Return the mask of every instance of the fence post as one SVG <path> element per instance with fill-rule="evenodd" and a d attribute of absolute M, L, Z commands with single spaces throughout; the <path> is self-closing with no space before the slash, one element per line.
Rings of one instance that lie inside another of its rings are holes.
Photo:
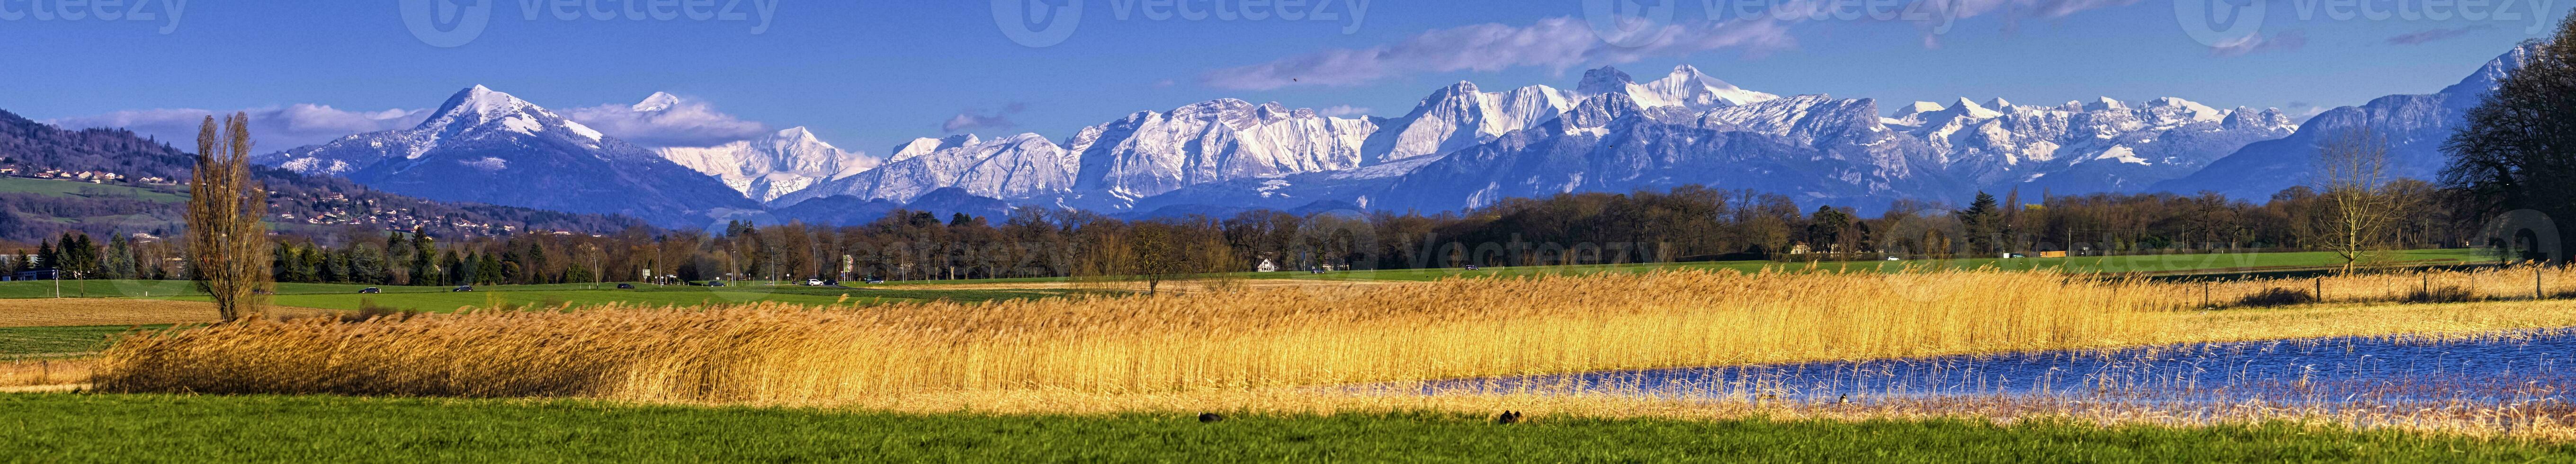
<path fill-rule="evenodd" d="M 2545 293 L 2542 281 L 2542 269 L 2539 267 L 2534 267 L 2535 300 L 2545 299 Z"/>
<path fill-rule="evenodd" d="M 2326 301 L 2326 296 L 2322 290 L 2322 284 L 2325 279 L 2324 277 L 2320 277 L 2314 280 L 2316 288 L 2315 296 L 2318 303 L 2322 303 Z"/>

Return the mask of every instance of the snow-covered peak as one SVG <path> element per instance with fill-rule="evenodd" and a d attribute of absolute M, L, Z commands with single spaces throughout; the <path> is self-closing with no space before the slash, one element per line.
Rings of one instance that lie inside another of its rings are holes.
<path fill-rule="evenodd" d="M 1993 110 L 2006 113 L 2010 113 L 2018 110 L 2015 105 L 2003 98 L 1999 97 L 1991 99 L 1985 106 Z"/>
<path fill-rule="evenodd" d="M 785 129 L 775 133 L 775 139 L 792 141 L 798 143 L 814 142 L 819 144 L 819 141 L 811 132 L 807 127 L 801 126 Z"/>
<path fill-rule="evenodd" d="M 2493 90 L 2501 80 L 2530 61 L 2534 55 L 2542 51 L 2542 44 L 2527 44 L 2514 48 L 2490 61 L 2475 73 L 2465 78 L 2457 84 L 2442 91 L 2447 94 L 2465 94 L 2480 95 Z"/>
<path fill-rule="evenodd" d="M 1613 67 L 1604 67 L 1587 71 L 1576 88 L 1577 93 L 1584 95 L 1596 95 L 1624 91 L 1635 82 L 1630 75 Z"/>
<path fill-rule="evenodd" d="M 432 114 L 431 123 L 443 119 L 451 120 L 466 119 L 476 123 L 497 119 L 504 116 L 526 112 L 533 108 L 540 112 L 545 110 L 509 94 L 493 90 L 481 85 L 475 85 L 456 94 Z"/>
<path fill-rule="evenodd" d="M 957 134 L 941 138 L 919 138 L 894 148 L 892 156 L 885 161 L 889 164 L 894 163 L 944 150 L 982 144 L 980 139 L 975 134 Z"/>
<path fill-rule="evenodd" d="M 1642 97 L 1650 96 L 1660 104 L 1647 106 L 1664 106 L 1671 105 L 1686 106 L 1696 110 L 1703 110 L 1779 99 L 1777 95 L 1746 90 L 1708 75 L 1689 65 L 1679 65 L 1666 78 L 1642 85 L 1645 95 L 1635 95 L 1642 105 L 1648 100 Z"/>
<path fill-rule="evenodd" d="M 2128 109 L 2128 106 L 2122 101 L 2109 97 L 2099 97 L 2096 101 L 2088 103 L 2082 103 L 2081 108 L 2086 111 L 2123 110 Z"/>
<path fill-rule="evenodd" d="M 640 102 L 632 106 L 633 111 L 640 112 L 656 112 L 663 111 L 678 105 L 680 101 L 679 97 L 666 92 L 656 92 Z"/>
<path fill-rule="evenodd" d="M 1950 112 L 1972 119 L 1989 119 L 2003 116 L 2003 113 L 1987 108 L 1964 97 L 1960 97 L 1951 105 Z"/>
<path fill-rule="evenodd" d="M 2143 106 L 2147 109 L 2154 110 L 2178 111 L 2189 120 L 2197 122 L 2209 122 L 2223 120 L 2228 116 L 2228 112 L 2187 100 L 2175 97 L 2164 97 L 2146 102 Z"/>

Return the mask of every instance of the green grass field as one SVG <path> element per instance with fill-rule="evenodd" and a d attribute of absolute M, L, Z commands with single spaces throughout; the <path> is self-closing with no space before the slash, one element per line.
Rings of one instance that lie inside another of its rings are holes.
<path fill-rule="evenodd" d="M 2154 255 L 2060 258 L 1976 259 L 1794 263 L 1767 261 L 1740 261 L 1567 266 L 1489 267 L 1472 272 L 1457 268 L 1341 271 L 1320 274 L 1298 271 L 1235 274 L 1250 279 L 1343 280 L 1372 281 L 1428 281 L 1451 277 L 1514 277 L 1557 274 L 1578 275 L 1612 272 L 1639 273 L 1665 269 L 1728 269 L 1755 273 L 1766 268 L 1800 270 L 1812 266 L 1823 269 L 1886 272 L 1934 268 L 2054 269 L 2075 273 L 2184 273 L 2257 268 L 2312 268 L 2343 265 L 2343 260 L 2331 252 Z M 2388 252 L 2382 261 L 2437 265 L 2483 263 L 2495 261 L 2476 249 L 2438 249 Z M 892 282 L 881 286 L 1032 283 L 1066 281 L 1061 278 L 1022 278 L 1008 279 Z"/>
<path fill-rule="evenodd" d="M 964 301 L 1061 296 L 1066 290 L 919 290 L 910 288 L 923 285 L 1051 283 L 1065 280 L 1044 278 L 897 282 L 854 289 L 758 285 L 741 285 L 719 288 L 684 286 L 662 287 L 643 285 L 634 290 L 616 290 L 613 284 L 568 284 L 484 286 L 473 292 L 449 292 L 445 286 L 378 286 L 384 294 L 358 294 L 367 285 L 286 283 L 278 285 L 277 305 L 355 310 L 370 301 L 382 307 L 443 312 L 467 306 L 485 306 L 496 294 L 501 302 L 515 306 L 593 305 L 615 303 L 682 305 L 771 301 L 800 304 L 832 304 L 848 294 L 850 304 L 865 305 L 944 299 Z M 2334 266 L 2342 262 L 2330 252 L 2298 253 L 2171 255 L 2068 258 L 1972 259 L 1933 261 L 1883 261 L 1813 264 L 1824 269 L 1885 272 L 1932 267 L 1954 268 L 2057 269 L 2068 272 L 2153 273 L 2252 268 L 2288 268 Z M 1450 277 L 1511 277 L 1552 274 L 1635 273 L 1663 269 L 1730 269 L 1751 272 L 1766 268 L 1805 269 L 1809 264 L 1752 261 L 1724 262 L 1486 268 L 1481 270 L 1431 269 L 1333 272 L 1320 274 L 1302 272 L 1242 273 L 1246 278 L 1363 281 L 1427 281 Z M 190 281 L 98 280 L 0 282 L 0 298 L 87 297 L 152 297 L 202 301 Z M 2476 249 L 2407 251 L 2392 253 L 2387 259 L 2400 262 L 2454 264 L 2484 261 Z"/>
<path fill-rule="evenodd" d="M 358 310 L 369 304 L 385 308 L 447 313 L 467 306 L 488 307 L 495 299 L 512 307 L 592 306 L 619 303 L 661 306 L 774 302 L 807 305 L 841 304 L 863 306 L 912 301 L 948 300 L 966 302 L 1053 297 L 1071 294 L 1071 290 L 886 290 L 789 286 L 671 287 L 642 286 L 633 290 L 620 290 L 605 284 L 601 289 L 580 289 L 586 285 L 517 286 L 481 287 L 471 292 L 451 292 L 442 287 L 423 292 L 413 288 L 382 287 L 386 294 L 359 294 L 354 292 L 312 293 L 284 293 L 272 297 L 275 305 L 329 309 Z M 206 301 L 201 295 L 170 299 Z"/>
<path fill-rule="evenodd" d="M 187 200 L 184 194 L 159 191 L 132 186 L 112 184 L 94 184 L 82 181 L 0 177 L 0 193 L 28 193 L 52 196 L 76 196 L 94 198 L 123 197 L 158 202 L 178 202 Z"/>
<path fill-rule="evenodd" d="M 127 326 L 33 327 L 0 328 L 0 360 L 31 356 L 62 355 L 97 352 L 111 345 L 111 337 L 138 329 L 160 329 L 170 327 L 166 325 L 137 327 Z"/>
<path fill-rule="evenodd" d="M 2576 459 L 2576 445 L 2485 441 L 2381 431 L 2358 432 L 2279 425 L 2204 428 L 2104 427 L 2055 423 L 2024 423 L 2006 426 L 1957 421 L 1818 422 L 1536 419 L 1523 425 L 1495 426 L 1482 417 L 1421 413 L 1237 417 L 1206 425 L 1187 415 L 1127 415 L 1098 417 L 930 415 L 767 409 L 623 406 L 581 401 L 413 399 L 326 397 L 0 394 L 0 462 L 1282 462 L 2008 462 L 2569 462 Z"/>

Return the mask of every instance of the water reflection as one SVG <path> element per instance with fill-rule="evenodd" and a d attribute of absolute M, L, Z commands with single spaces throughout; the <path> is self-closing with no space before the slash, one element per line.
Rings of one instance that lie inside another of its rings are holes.
<path fill-rule="evenodd" d="M 1830 362 L 1734 367 L 1683 368 L 1429 382 L 1418 386 L 1425 393 L 1617 394 L 1682 399 L 1730 399 L 1815 404 L 1958 398 L 2004 398 L 2163 404 L 2255 403 L 2333 407 L 2340 405 L 2526 405 L 2563 402 L 2576 375 L 2564 366 L 2576 361 L 2576 331 L 2507 332 L 2473 339 L 2355 338 L 2180 345 L 2111 351 L 2071 351 L 1853 362 Z"/>

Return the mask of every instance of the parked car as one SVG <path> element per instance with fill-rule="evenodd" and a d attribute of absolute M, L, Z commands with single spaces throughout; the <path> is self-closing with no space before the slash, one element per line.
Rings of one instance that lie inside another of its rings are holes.
<path fill-rule="evenodd" d="M 360 290 L 359 293 L 364 294 L 376 294 L 381 293 L 380 288 L 374 287 L 368 287 Z"/>
<path fill-rule="evenodd" d="M 468 292 L 473 291 L 473 287 L 470 285 L 462 285 L 451 289 L 451 292 Z"/>
<path fill-rule="evenodd" d="M 819 279 L 807 279 L 803 285 L 808 286 L 822 286 L 826 285 L 825 282 Z"/>
<path fill-rule="evenodd" d="M 864 280 L 865 283 L 872 284 L 883 284 L 887 282 L 883 279 L 879 278 L 871 278 Z"/>
<path fill-rule="evenodd" d="M 1464 270 L 1471 271 L 1475 271 L 1480 269 L 1480 267 L 1476 265 L 1468 265 L 1464 267 Z"/>
<path fill-rule="evenodd" d="M 710 281 L 707 286 L 714 287 L 722 287 L 726 286 L 725 282 L 721 281 Z"/>
<path fill-rule="evenodd" d="M 621 283 L 616 285 L 616 289 L 634 289 L 636 288 L 633 284 L 629 283 Z"/>

